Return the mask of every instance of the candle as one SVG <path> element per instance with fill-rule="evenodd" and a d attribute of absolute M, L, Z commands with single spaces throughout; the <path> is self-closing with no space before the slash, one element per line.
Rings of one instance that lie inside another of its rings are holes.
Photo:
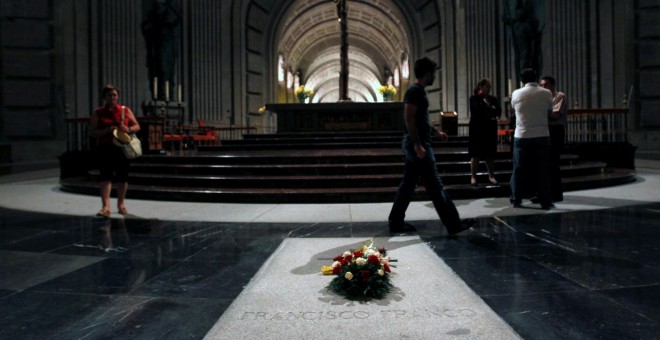
<path fill-rule="evenodd" d="M 180 84 L 178 84 L 178 98 L 177 96 L 178 102 L 182 102 L 182 85 Z"/>
<path fill-rule="evenodd" d="M 507 94 L 510 95 L 513 91 L 513 82 L 511 78 L 509 78 L 508 81 L 508 86 L 507 90 L 508 90 Z"/>
<path fill-rule="evenodd" d="M 169 81 L 166 80 L 165 83 L 165 101 L 169 101 Z"/>
<path fill-rule="evenodd" d="M 153 96 L 156 101 L 158 98 L 158 78 L 156 77 L 154 77 L 153 82 Z"/>

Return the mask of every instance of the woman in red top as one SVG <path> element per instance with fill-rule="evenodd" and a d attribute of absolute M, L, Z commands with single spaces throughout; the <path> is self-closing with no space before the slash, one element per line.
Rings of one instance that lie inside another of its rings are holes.
<path fill-rule="evenodd" d="M 135 133 L 140 130 L 140 126 L 130 108 L 118 104 L 119 88 L 109 84 L 102 88 L 103 106 L 97 108 L 91 116 L 89 135 L 96 138 L 95 156 L 97 157 L 100 172 L 99 179 L 100 194 L 102 201 L 102 208 L 96 215 L 109 218 L 111 214 L 110 205 L 110 198 L 113 176 L 117 184 L 117 204 L 118 212 L 123 215 L 128 215 L 125 205 L 125 198 L 128 187 L 128 175 L 129 161 L 124 155 L 120 148 L 113 144 L 113 132 L 117 129 L 124 132 Z M 124 113 L 124 121 L 121 122 L 122 109 Z"/>

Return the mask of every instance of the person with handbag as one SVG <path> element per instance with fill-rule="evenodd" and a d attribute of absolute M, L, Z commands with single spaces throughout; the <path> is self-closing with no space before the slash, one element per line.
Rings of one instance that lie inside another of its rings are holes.
<path fill-rule="evenodd" d="M 102 217 L 109 218 L 111 214 L 110 205 L 110 196 L 113 178 L 117 185 L 117 204 L 118 212 L 123 215 L 128 214 L 125 204 L 125 199 L 128 188 L 128 178 L 129 160 L 120 147 L 116 146 L 113 140 L 118 131 L 128 134 L 134 134 L 140 130 L 140 126 L 130 108 L 118 104 L 120 89 L 110 84 L 103 86 L 101 94 L 104 102 L 103 106 L 96 108 L 91 117 L 90 122 L 89 135 L 97 140 L 93 148 L 93 153 L 96 158 L 99 169 L 99 188 L 102 201 L 102 208 L 96 215 Z"/>

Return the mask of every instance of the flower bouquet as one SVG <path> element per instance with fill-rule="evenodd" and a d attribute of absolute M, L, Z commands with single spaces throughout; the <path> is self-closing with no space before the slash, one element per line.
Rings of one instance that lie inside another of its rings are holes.
<path fill-rule="evenodd" d="M 397 93 L 396 88 L 392 85 L 383 85 L 378 88 L 378 92 L 383 96 L 384 101 L 389 101 Z"/>
<path fill-rule="evenodd" d="M 390 292 L 393 286 L 390 282 L 389 273 L 391 273 L 389 264 L 390 260 L 386 255 L 386 250 L 383 248 L 375 248 L 372 241 L 369 245 L 365 245 L 358 249 L 347 251 L 334 258 L 332 266 L 322 266 L 321 272 L 325 275 L 338 275 L 329 284 L 327 288 L 332 291 L 348 298 L 383 298 L 386 294 Z"/>
<path fill-rule="evenodd" d="M 314 91 L 311 89 L 306 89 L 304 85 L 300 85 L 294 92 L 296 96 L 297 96 L 300 103 L 304 103 L 306 99 L 313 95 Z"/>

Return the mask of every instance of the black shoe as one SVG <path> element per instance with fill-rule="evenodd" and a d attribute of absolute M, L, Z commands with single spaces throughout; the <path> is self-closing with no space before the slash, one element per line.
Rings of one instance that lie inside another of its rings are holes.
<path fill-rule="evenodd" d="M 396 234 L 401 233 L 412 233 L 416 232 L 416 228 L 408 223 L 404 223 L 400 225 L 396 225 L 390 224 L 389 229 L 390 233 Z"/>
<path fill-rule="evenodd" d="M 534 204 L 540 204 L 540 201 L 538 197 L 533 197 L 529 200 Z M 563 198 L 553 198 L 552 201 L 552 203 L 555 203 L 563 201 Z"/>
<path fill-rule="evenodd" d="M 477 220 L 473 218 L 469 218 L 471 219 L 466 219 L 462 221 L 461 222 L 461 226 L 456 229 L 448 230 L 448 235 L 451 236 L 455 235 L 469 229 L 477 225 Z"/>

